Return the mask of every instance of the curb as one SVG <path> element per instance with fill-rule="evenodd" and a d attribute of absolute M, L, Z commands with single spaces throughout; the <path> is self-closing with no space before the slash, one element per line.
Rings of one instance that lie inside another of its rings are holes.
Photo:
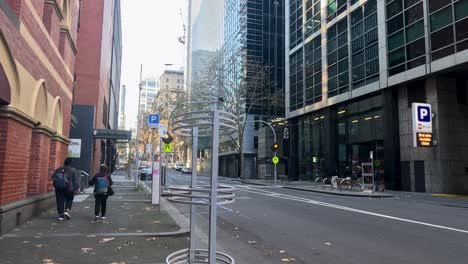
<path fill-rule="evenodd" d="M 394 195 L 390 195 L 386 194 L 387 195 L 365 194 L 354 194 L 339 192 L 332 192 L 317 190 L 307 189 L 295 187 L 283 186 L 281 187 L 285 189 L 297 190 L 302 191 L 319 193 L 333 195 L 343 196 L 360 197 L 379 198 L 391 198 L 395 197 Z"/>

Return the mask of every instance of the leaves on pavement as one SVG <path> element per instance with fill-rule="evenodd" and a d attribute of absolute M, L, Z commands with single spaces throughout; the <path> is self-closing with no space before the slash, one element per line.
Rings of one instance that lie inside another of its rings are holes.
<path fill-rule="evenodd" d="M 40 248 L 46 247 L 46 245 L 42 244 L 36 244 L 35 247 Z"/>
<path fill-rule="evenodd" d="M 248 241 L 249 244 L 257 244 L 257 242 L 255 241 Z"/>
<path fill-rule="evenodd" d="M 81 248 L 83 254 L 89 253 L 87 252 L 93 250 L 93 248 Z"/>
<path fill-rule="evenodd" d="M 103 239 L 98 242 L 100 243 L 105 243 L 113 240 L 116 238 L 103 238 Z"/>

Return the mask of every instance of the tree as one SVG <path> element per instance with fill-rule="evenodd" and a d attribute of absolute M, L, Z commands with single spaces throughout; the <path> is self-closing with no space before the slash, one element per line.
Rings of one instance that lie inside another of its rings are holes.
<path fill-rule="evenodd" d="M 247 116 L 252 115 L 258 115 L 269 117 L 283 115 L 284 111 L 278 110 L 284 108 L 284 94 L 283 89 L 277 89 L 277 84 L 271 81 L 271 66 L 265 65 L 261 60 L 247 57 L 247 55 L 238 53 L 223 61 L 222 52 L 218 52 L 205 60 L 202 69 L 194 74 L 191 85 L 192 94 L 191 95 L 192 99 L 212 100 L 221 97 L 226 101 L 224 106 L 226 111 L 231 113 L 236 117 L 237 121 L 236 133 L 230 136 L 227 140 L 221 141 L 221 150 L 232 148 L 240 155 L 241 172 L 241 176 L 244 176 L 244 157 L 243 153 L 244 137 Z"/>

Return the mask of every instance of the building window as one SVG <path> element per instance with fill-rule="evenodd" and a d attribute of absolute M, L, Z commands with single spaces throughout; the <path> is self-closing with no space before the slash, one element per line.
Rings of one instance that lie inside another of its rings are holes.
<path fill-rule="evenodd" d="M 329 22 L 345 11 L 347 7 L 347 0 L 328 0 L 328 6 L 327 8 L 328 12 L 327 21 Z"/>
<path fill-rule="evenodd" d="M 457 103 L 465 105 L 468 104 L 467 99 L 467 93 L 466 80 L 464 79 L 459 78 L 457 79 L 456 80 L 456 89 Z"/>
<path fill-rule="evenodd" d="M 322 101 L 322 76 L 321 43 L 321 34 L 311 41 L 305 45 L 305 60 L 306 82 L 306 105 L 308 105 Z"/>
<path fill-rule="evenodd" d="M 321 0 L 306 0 L 306 24 L 305 22 L 306 30 L 306 38 L 313 34 L 315 32 L 319 31 L 321 26 L 321 15 L 320 8 L 321 10 L 320 4 Z"/>
<path fill-rule="evenodd" d="M 177 79 L 177 83 L 180 83 L 180 79 Z"/>
<path fill-rule="evenodd" d="M 302 7 L 302 0 L 291 0 L 290 3 L 290 18 L 289 16 L 290 22 L 290 49 L 294 48 L 296 46 L 302 42 L 303 38 L 302 26 L 303 22 L 302 16 L 303 12 Z"/>
<path fill-rule="evenodd" d="M 348 26 L 347 19 L 346 17 L 330 27 L 329 27 L 327 32 L 328 40 L 327 44 L 328 54 L 327 56 L 328 60 L 328 95 L 331 97 L 341 94 L 349 90 L 349 82 L 348 47 Z"/>
<path fill-rule="evenodd" d="M 378 44 L 378 38 L 377 15 L 376 0 L 369 0 L 366 4 L 356 9 L 351 15 L 351 32 L 352 68 L 352 75 L 353 89 L 360 87 L 373 82 L 378 81 L 379 75 L 379 60 L 378 55 L 379 51 Z"/>
<path fill-rule="evenodd" d="M 451 1 L 449 0 L 429 0 L 429 7 L 430 32 L 431 48 L 431 57 L 433 61 L 463 50 L 468 49 L 468 0 Z"/>
<path fill-rule="evenodd" d="M 394 75 L 421 65 L 425 63 L 424 21 L 423 0 L 386 0 L 387 24 L 387 38 L 389 71 L 389 75 Z"/>
<path fill-rule="evenodd" d="M 290 111 L 297 110 L 303 106 L 303 50 L 304 49 L 300 48 L 290 56 L 290 77 L 289 75 L 290 81 Z"/>

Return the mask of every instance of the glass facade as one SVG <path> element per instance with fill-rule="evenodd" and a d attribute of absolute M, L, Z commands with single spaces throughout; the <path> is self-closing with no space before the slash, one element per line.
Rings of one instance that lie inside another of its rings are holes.
<path fill-rule="evenodd" d="M 353 89 L 379 80 L 379 59 L 378 54 L 379 52 L 378 41 L 377 5 L 376 0 L 369 0 L 364 5 L 359 7 L 351 13 L 351 39 L 352 61 L 352 79 Z"/>
<path fill-rule="evenodd" d="M 348 48 L 348 24 L 347 17 L 346 17 L 329 27 L 327 31 L 328 42 L 327 43 L 328 75 L 328 92 L 329 98 L 345 92 L 349 91 L 349 71 Z"/>
<path fill-rule="evenodd" d="M 290 9 L 289 22 L 290 27 L 289 28 L 290 35 L 289 36 L 290 49 L 291 49 L 302 43 L 303 39 L 303 30 L 302 32 L 303 26 L 302 28 L 303 22 L 303 11 L 302 7 L 303 1 L 301 0 L 289 0 L 290 4 L 289 9 Z"/>
<path fill-rule="evenodd" d="M 289 98 L 290 102 L 290 111 L 293 111 L 303 107 L 303 49 L 301 48 L 294 53 L 290 56 L 290 74 L 289 78 L 290 88 L 290 94 Z"/>
<path fill-rule="evenodd" d="M 389 75 L 394 75 L 416 67 L 425 64 L 426 60 L 424 24 L 423 0 L 386 0 L 387 28 L 388 61 Z"/>
<path fill-rule="evenodd" d="M 306 0 L 305 5 L 306 14 L 305 21 L 305 38 L 309 37 L 310 36 L 314 33 L 320 30 L 321 26 L 321 5 L 320 0 Z"/>
<path fill-rule="evenodd" d="M 308 105 L 322 101 L 322 77 L 321 42 L 321 35 L 319 35 L 305 45 L 305 63 L 306 85 L 306 92 L 305 97 L 306 101 L 306 105 Z"/>
<path fill-rule="evenodd" d="M 431 56 L 432 60 L 436 60 L 454 53 L 468 49 L 468 0 L 450 1 L 452 0 L 429 0 L 430 41 L 431 43 Z"/>
<path fill-rule="evenodd" d="M 317 177 L 330 177 L 330 168 L 340 176 L 344 176 L 343 171 L 346 166 L 352 167 L 355 172 L 358 170 L 359 164 L 370 160 L 370 153 L 372 150 L 374 160 L 375 170 L 384 175 L 384 127 L 385 117 L 383 111 L 383 98 L 381 94 L 377 94 L 360 100 L 347 102 L 347 103 L 335 106 L 329 111 L 319 111 L 310 115 L 304 116 L 299 119 L 297 124 L 298 142 L 296 142 L 298 149 L 298 153 L 297 166 L 300 180 L 313 180 Z M 332 148 L 327 150 L 326 147 Z"/>

